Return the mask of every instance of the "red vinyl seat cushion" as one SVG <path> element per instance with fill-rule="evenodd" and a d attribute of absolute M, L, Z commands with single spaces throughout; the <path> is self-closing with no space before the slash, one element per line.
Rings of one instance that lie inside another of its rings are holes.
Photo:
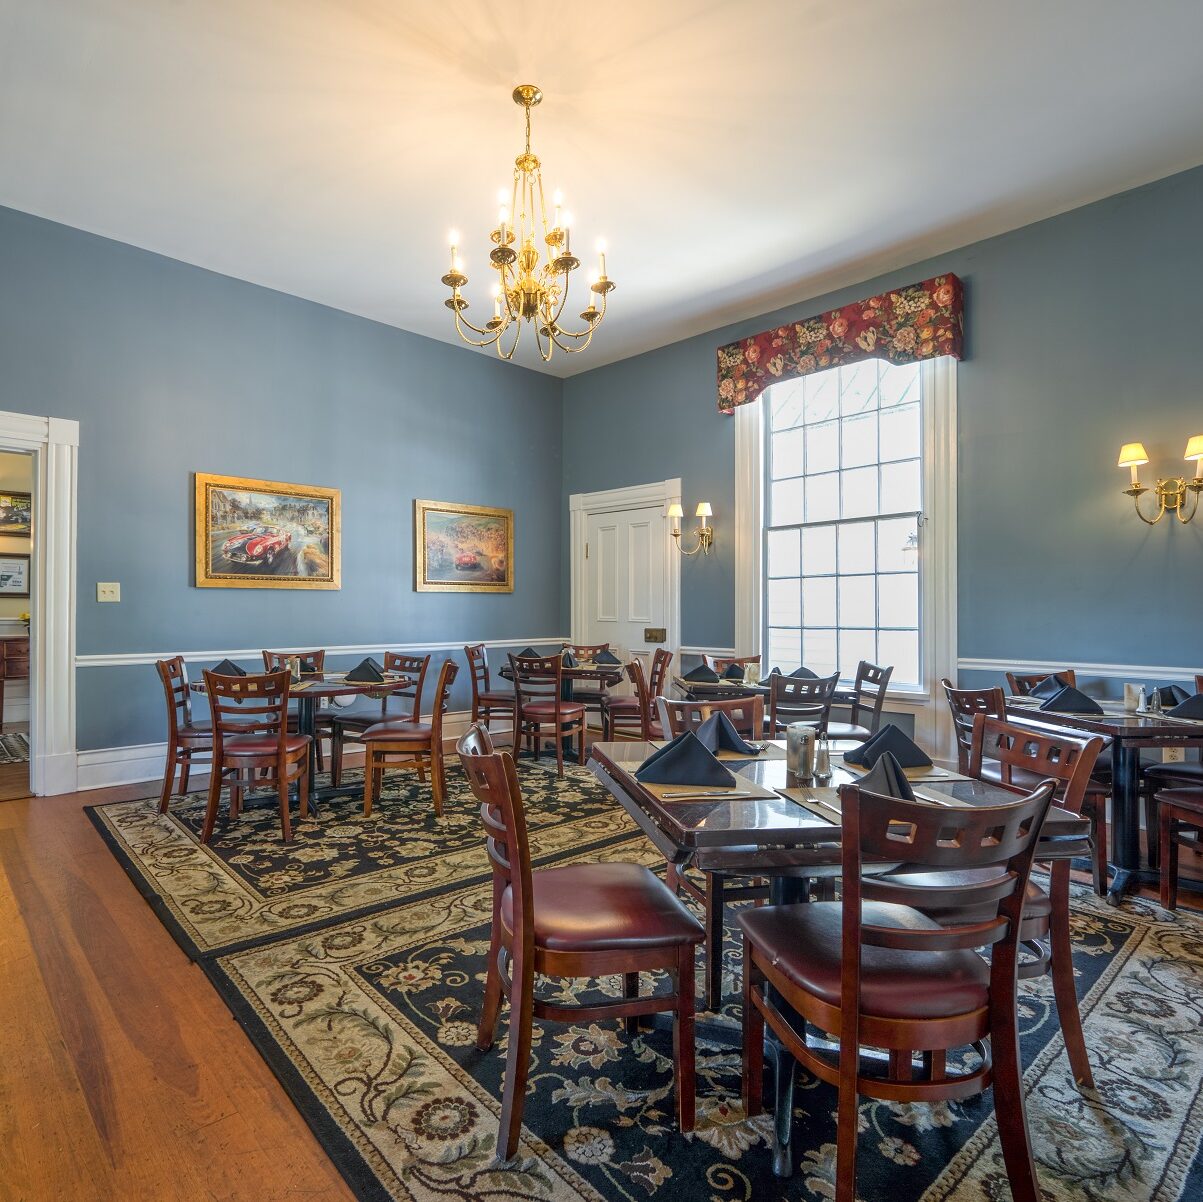
<path fill-rule="evenodd" d="M 528 702 L 522 706 L 522 716 L 532 718 L 541 718 L 551 721 L 555 721 L 557 702 L 549 700 L 548 701 Z M 559 702 L 560 720 L 569 720 L 581 717 L 585 711 L 585 705 L 573 702 Z"/>
<path fill-rule="evenodd" d="M 271 756 L 276 754 L 278 747 L 278 738 L 270 735 L 235 735 L 224 740 L 223 753 L 227 756 Z M 285 737 L 284 746 L 286 754 L 293 755 L 304 751 L 310 741 L 308 736 L 290 734 Z"/>
<path fill-rule="evenodd" d="M 363 731 L 361 736 L 364 742 L 377 741 L 407 741 L 424 742 L 429 741 L 433 733 L 433 726 L 428 723 L 400 720 L 376 723 Z"/>

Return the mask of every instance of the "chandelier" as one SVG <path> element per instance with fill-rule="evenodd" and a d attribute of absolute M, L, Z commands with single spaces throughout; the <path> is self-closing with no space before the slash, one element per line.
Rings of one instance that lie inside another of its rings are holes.
<path fill-rule="evenodd" d="M 523 322 L 533 324 L 540 357 L 549 362 L 557 348 L 568 354 L 585 350 L 606 312 L 607 297 L 616 285 L 607 277 L 604 244 L 598 244 L 599 268 L 589 284 L 588 305 L 578 314 L 585 327 L 574 331 L 563 324 L 572 272 L 581 266 L 571 249 L 571 217 L 562 211 L 561 194 L 555 193 L 550 223 L 544 196 L 540 159 L 531 151 L 531 109 L 544 98 L 539 88 L 526 83 L 513 89 L 513 101 L 525 109 L 525 150 L 515 160 L 513 183 L 507 202 L 505 190 L 500 193 L 498 223 L 489 236 L 494 245 L 488 257 L 499 278 L 493 286 L 493 316 L 480 328 L 463 315 L 469 304 L 460 291 L 469 283 L 458 250 L 459 234 L 451 233 L 451 267 L 441 282 L 452 290 L 444 305 L 453 311 L 457 331 L 462 340 L 476 347 L 495 346 L 500 357 L 511 360 L 521 337 Z"/>

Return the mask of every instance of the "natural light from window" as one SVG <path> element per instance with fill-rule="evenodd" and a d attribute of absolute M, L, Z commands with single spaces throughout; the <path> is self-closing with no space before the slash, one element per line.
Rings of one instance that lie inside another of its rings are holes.
<path fill-rule="evenodd" d="M 894 666 L 893 686 L 920 685 L 919 529 L 922 508 L 923 382 L 919 364 L 896 366 L 875 359 L 773 385 L 766 395 L 765 622 L 768 663 L 788 672 L 802 664 L 822 676 L 839 669 L 842 679 L 852 679 L 860 660 Z"/>

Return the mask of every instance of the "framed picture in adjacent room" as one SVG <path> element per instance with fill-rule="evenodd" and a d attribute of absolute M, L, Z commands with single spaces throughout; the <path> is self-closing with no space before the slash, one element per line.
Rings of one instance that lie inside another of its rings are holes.
<path fill-rule="evenodd" d="M 32 529 L 32 507 L 31 494 L 25 493 L 0 492 L 0 536 L 31 537 Z"/>
<path fill-rule="evenodd" d="M 30 554 L 0 554 L 0 596 L 23 597 L 30 597 Z"/>
<path fill-rule="evenodd" d="M 514 592 L 514 527 L 513 510 L 499 508 L 415 499 L 415 591 L 456 592 Z"/>
<path fill-rule="evenodd" d="M 196 587 L 340 589 L 341 585 L 341 490 L 245 478 L 195 473 L 195 547 Z"/>

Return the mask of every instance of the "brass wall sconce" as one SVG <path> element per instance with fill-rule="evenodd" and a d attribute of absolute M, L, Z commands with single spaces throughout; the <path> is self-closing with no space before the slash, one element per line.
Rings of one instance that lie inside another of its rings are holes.
<path fill-rule="evenodd" d="M 1131 486 L 1123 491 L 1133 499 L 1138 517 L 1147 524 L 1154 525 L 1168 512 L 1172 512 L 1183 525 L 1192 520 L 1198 510 L 1200 493 L 1203 489 L 1203 434 L 1189 438 L 1183 459 L 1195 462 L 1195 474 L 1193 480 L 1182 477 L 1158 479 L 1153 490 L 1158 509 L 1152 518 L 1141 511 L 1141 495 L 1151 490 L 1139 482 L 1138 468 L 1150 461 L 1143 443 L 1131 443 L 1122 445 L 1117 466 L 1131 468 Z M 1193 493 L 1193 503 L 1187 513 L 1186 507 L 1188 491 Z"/>
<path fill-rule="evenodd" d="M 673 529 L 669 532 L 676 542 L 678 550 L 684 555 L 691 556 L 700 552 L 709 556 L 713 542 L 713 529 L 705 520 L 712 516 L 712 507 L 708 502 L 702 501 L 696 506 L 695 515 L 701 522 L 694 532 L 698 544 L 691 550 L 684 550 L 681 544 L 682 532 L 680 528 L 680 519 L 685 515 L 681 503 L 671 503 L 668 508 L 667 515 L 673 522 Z"/>

